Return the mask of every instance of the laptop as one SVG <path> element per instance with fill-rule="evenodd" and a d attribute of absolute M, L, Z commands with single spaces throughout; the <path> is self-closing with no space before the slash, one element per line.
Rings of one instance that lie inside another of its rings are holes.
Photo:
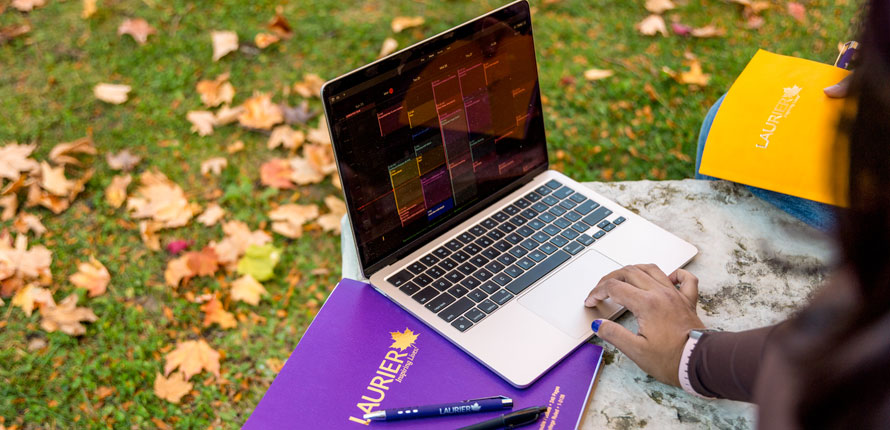
<path fill-rule="evenodd" d="M 376 289 L 514 386 L 527 387 L 593 335 L 590 324 L 596 318 L 617 318 L 625 309 L 610 301 L 589 309 L 582 302 L 601 277 L 627 264 L 654 263 L 668 274 L 694 258 L 697 248 L 557 171 L 549 170 L 542 107 L 528 2 L 519 0 L 330 81 L 322 88 L 322 97 L 362 272 Z"/>

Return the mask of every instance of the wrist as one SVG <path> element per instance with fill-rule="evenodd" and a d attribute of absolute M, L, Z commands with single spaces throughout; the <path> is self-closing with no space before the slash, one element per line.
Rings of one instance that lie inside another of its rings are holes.
<path fill-rule="evenodd" d="M 692 387 L 690 378 L 691 374 L 692 355 L 700 340 L 704 336 L 709 332 L 714 332 L 718 330 L 700 329 L 692 329 L 684 346 L 681 356 L 680 362 L 677 370 L 680 387 L 685 391 L 698 397 L 708 399 L 712 399 L 699 393 Z"/>

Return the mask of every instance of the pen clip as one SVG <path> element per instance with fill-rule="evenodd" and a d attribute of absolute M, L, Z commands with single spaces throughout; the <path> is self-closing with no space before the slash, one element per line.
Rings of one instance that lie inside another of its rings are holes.
<path fill-rule="evenodd" d="M 510 400 L 510 398 L 506 396 L 502 395 L 497 395 L 499 396 L 492 396 L 480 398 L 466 400 L 462 402 L 472 402 L 481 400 L 498 399 L 506 400 Z"/>

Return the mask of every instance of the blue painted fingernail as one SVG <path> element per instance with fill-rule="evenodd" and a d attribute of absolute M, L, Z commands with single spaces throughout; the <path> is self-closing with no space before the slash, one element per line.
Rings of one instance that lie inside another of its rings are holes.
<path fill-rule="evenodd" d="M 600 319 L 596 319 L 598 320 L 593 321 L 591 325 L 591 327 L 594 332 L 598 332 L 599 328 L 603 321 Z"/>

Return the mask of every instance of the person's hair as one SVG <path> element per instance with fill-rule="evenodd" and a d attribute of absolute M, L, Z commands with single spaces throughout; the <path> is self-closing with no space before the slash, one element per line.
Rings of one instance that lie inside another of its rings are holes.
<path fill-rule="evenodd" d="M 839 127 L 839 145 L 848 149 L 849 164 L 838 171 L 848 179 L 849 208 L 839 211 L 839 224 L 836 231 L 843 268 L 850 274 L 855 288 L 856 307 L 840 309 L 837 305 L 815 306 L 800 313 L 791 326 L 819 339 L 803 348 L 790 347 L 799 381 L 796 416 L 801 428 L 871 428 L 890 425 L 877 421 L 889 413 L 887 409 L 890 398 L 890 331 L 884 331 L 884 338 L 873 341 L 875 333 L 890 328 L 890 1 L 871 0 L 865 11 L 859 38 L 860 48 L 845 111 Z M 858 351 L 853 359 L 843 351 Z"/>

